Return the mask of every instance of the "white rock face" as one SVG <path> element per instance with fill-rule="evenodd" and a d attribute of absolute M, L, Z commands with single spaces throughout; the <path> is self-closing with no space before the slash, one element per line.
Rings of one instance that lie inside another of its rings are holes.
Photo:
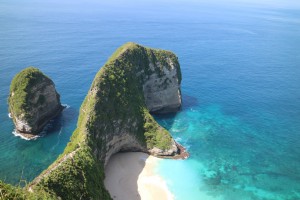
<path fill-rule="evenodd" d="M 20 117 L 16 117 L 15 120 L 15 126 L 17 130 L 18 131 L 22 130 L 24 132 L 30 132 L 32 129 L 33 128 L 29 126 L 27 121 L 26 120 L 22 120 L 22 117 L 18 118 Z"/>
<path fill-rule="evenodd" d="M 163 69 L 163 75 L 158 75 L 160 74 L 155 73 L 154 64 L 150 62 L 150 68 L 154 73 L 148 76 L 148 80 L 144 83 L 143 87 L 145 102 L 150 112 L 155 113 L 165 113 L 174 112 L 178 111 L 181 106 L 182 100 L 181 101 L 180 81 L 178 77 L 177 67 L 173 66 L 176 64 L 171 61 L 171 59 L 167 59 L 168 66 L 163 66 L 159 63 L 156 63 L 156 67 L 159 67 Z"/>

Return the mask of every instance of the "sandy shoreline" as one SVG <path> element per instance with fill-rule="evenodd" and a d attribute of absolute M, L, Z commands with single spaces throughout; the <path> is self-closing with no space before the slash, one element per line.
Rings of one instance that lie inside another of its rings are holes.
<path fill-rule="evenodd" d="M 111 157 L 109 162 L 106 167 L 105 172 L 106 178 L 104 182 L 106 187 L 109 191 L 111 195 L 114 200 L 158 200 L 156 199 L 165 200 L 170 200 L 174 199 L 172 193 L 169 191 L 165 182 L 159 175 L 155 174 L 154 170 L 156 165 L 160 159 L 143 153 L 129 152 L 131 153 L 119 153 Z"/>

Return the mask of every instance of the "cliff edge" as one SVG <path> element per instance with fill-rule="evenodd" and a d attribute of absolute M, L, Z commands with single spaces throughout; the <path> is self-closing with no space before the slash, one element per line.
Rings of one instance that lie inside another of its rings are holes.
<path fill-rule="evenodd" d="M 57 92 L 54 84 L 52 80 L 36 68 L 32 67 L 28 67 L 16 75 L 13 79 L 10 88 L 10 94 L 8 99 L 9 107 L 9 111 L 15 125 L 17 132 L 28 138 L 32 137 L 38 134 L 42 130 L 49 120 L 53 118 L 57 115 L 62 111 L 63 107 L 60 102 L 60 96 Z"/>
<path fill-rule="evenodd" d="M 181 76 L 180 67 L 176 55 L 168 51 L 147 48 L 134 43 L 126 43 L 115 52 L 97 74 L 87 95 L 80 109 L 77 127 L 64 151 L 54 163 L 31 182 L 26 188 L 31 194 L 45 192 L 62 199 L 112 199 L 104 186 L 104 168 L 111 156 L 120 151 L 138 151 L 148 153 L 157 156 L 163 156 L 174 157 L 181 153 L 182 149 L 178 146 L 169 133 L 154 120 L 149 111 L 158 113 L 178 110 L 181 105 L 181 94 L 180 90 Z"/>

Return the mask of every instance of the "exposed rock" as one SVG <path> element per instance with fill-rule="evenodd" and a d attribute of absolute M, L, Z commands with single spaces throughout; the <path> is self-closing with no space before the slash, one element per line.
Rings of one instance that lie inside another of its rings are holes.
<path fill-rule="evenodd" d="M 13 119 L 17 132 L 21 133 L 25 137 L 29 138 L 39 133 L 48 122 L 51 119 L 57 115 L 62 111 L 63 107 L 60 102 L 60 97 L 55 88 L 54 82 L 36 68 L 30 67 L 25 69 L 16 75 L 12 81 L 10 89 L 10 95 L 8 100 L 9 104 L 9 111 Z"/>
<path fill-rule="evenodd" d="M 181 93 L 180 89 L 181 75 L 179 64 L 177 60 L 173 60 L 166 55 L 165 61 L 167 61 L 163 64 L 158 61 L 154 63 L 149 62 L 149 67 L 153 73 L 149 76 L 143 85 L 143 88 L 146 105 L 150 112 L 155 113 L 165 113 L 174 112 L 178 111 L 181 106 Z M 157 68 L 160 68 L 162 73 L 154 73 Z"/>

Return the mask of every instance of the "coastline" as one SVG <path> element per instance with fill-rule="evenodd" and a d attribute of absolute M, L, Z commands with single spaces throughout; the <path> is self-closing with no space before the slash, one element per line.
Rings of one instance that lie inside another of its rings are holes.
<path fill-rule="evenodd" d="M 156 199 L 165 200 L 173 200 L 174 198 L 173 194 L 170 192 L 164 179 L 155 173 L 155 169 L 160 159 L 150 155 L 144 153 L 136 152 L 128 152 L 124 153 L 118 153 L 112 156 L 105 169 L 105 175 L 106 177 L 104 181 L 105 186 L 111 195 L 114 200 L 152 200 Z"/>

